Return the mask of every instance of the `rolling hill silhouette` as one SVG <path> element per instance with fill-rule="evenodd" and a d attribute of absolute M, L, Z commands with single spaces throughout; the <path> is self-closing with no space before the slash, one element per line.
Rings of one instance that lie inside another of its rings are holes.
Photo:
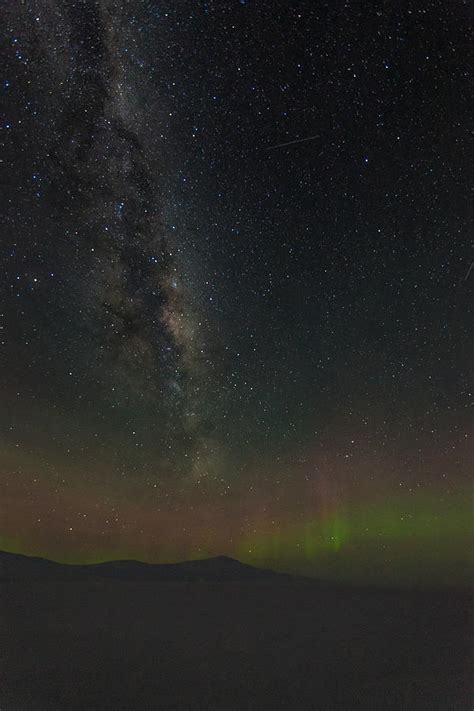
<path fill-rule="evenodd" d="M 71 565 L 0 551 L 0 682 L 2 711 L 83 711 L 125 711 L 186 708 L 194 711 L 254 709 L 323 709 L 327 711 L 360 711 L 380 709 L 422 711 L 472 708 L 472 599 L 466 592 L 451 590 L 399 590 L 339 585 L 262 570 L 224 556 L 171 564 L 153 565 L 125 559 L 91 565 Z"/>
<path fill-rule="evenodd" d="M 229 557 L 223 556 L 166 564 L 152 564 L 131 560 L 118 560 L 94 564 L 80 565 L 63 564 L 46 559 L 5 552 L 0 552 L 0 580 L 7 581 L 32 579 L 61 580 L 80 580 L 94 578 L 101 578 L 125 580 L 174 581 L 206 581 L 210 582 L 263 580 L 274 578 L 281 580 L 291 578 L 288 575 L 254 567 Z"/>

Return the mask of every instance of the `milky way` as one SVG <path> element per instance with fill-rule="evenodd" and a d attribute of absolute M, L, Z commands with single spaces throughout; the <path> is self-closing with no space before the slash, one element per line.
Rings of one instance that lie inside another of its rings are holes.
<path fill-rule="evenodd" d="M 6 44 L 3 58 L 2 181 L 4 188 L 1 302 L 2 309 L 0 483 L 3 506 L 0 537 L 1 547 L 79 561 L 123 556 L 160 561 L 222 552 L 287 569 L 346 577 L 414 577 L 416 567 L 407 557 L 428 561 L 420 577 L 463 578 L 467 564 L 459 552 L 467 535 L 464 497 L 469 489 L 468 336 L 471 256 L 469 252 L 467 12 L 463 3 L 443 8 L 432 2 L 369 9 L 312 2 L 120 2 L 109 0 L 24 0 L 5 9 Z"/>
<path fill-rule="evenodd" d="M 160 129 L 159 117 L 152 126 L 143 119 L 138 91 L 143 85 L 134 66 L 140 50 L 134 32 L 126 29 L 131 15 L 118 3 L 51 3 L 47 9 L 44 5 L 26 7 L 20 19 L 27 27 L 39 77 L 55 89 L 49 90 L 54 123 L 44 155 L 44 169 L 48 176 L 48 197 L 53 201 L 57 219 L 63 222 L 65 234 L 53 234 L 58 244 L 51 249 L 63 250 L 65 236 L 76 253 L 67 267 L 68 288 L 72 280 L 77 297 L 75 319 L 86 321 L 87 363 L 79 361 L 78 380 L 86 387 L 92 374 L 102 397 L 118 408 L 140 408 L 144 401 L 166 421 L 160 433 L 155 430 L 156 443 L 167 450 L 186 449 L 191 463 L 183 469 L 183 475 L 196 479 L 206 475 L 212 449 L 208 441 L 209 419 L 207 413 L 208 366 L 203 336 L 204 326 L 194 305 L 193 286 L 184 282 L 180 255 L 189 250 L 182 237 L 164 222 L 165 201 L 162 177 L 166 169 L 149 134 Z M 179 468 L 171 455 L 174 479 Z M 125 39 L 137 56 L 129 57 Z"/>

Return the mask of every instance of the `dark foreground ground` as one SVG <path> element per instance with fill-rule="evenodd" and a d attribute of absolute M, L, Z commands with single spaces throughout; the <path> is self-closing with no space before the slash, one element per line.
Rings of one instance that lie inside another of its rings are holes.
<path fill-rule="evenodd" d="M 283 580 L 208 582 L 132 581 L 99 579 L 78 581 L 42 580 L 0 581 L 0 711 L 82 711 L 176 709 L 268 709 L 363 710 L 470 711 L 473 707 L 470 680 L 471 603 L 463 593 L 421 593 L 324 587 L 312 582 Z"/>

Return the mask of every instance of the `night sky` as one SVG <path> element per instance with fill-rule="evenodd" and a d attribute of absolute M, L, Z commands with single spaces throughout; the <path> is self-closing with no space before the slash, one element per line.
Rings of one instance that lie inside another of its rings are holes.
<path fill-rule="evenodd" d="M 335 579 L 464 582 L 469 576 L 472 502 L 470 480 L 470 307 L 474 277 L 470 247 L 470 15 L 467 2 L 295 0 L 25 0 L 8 4 L 3 25 L 6 37 L 1 56 L 2 230 L 0 257 L 0 548 L 72 562 L 124 558 L 160 562 L 225 554 L 259 565 Z"/>

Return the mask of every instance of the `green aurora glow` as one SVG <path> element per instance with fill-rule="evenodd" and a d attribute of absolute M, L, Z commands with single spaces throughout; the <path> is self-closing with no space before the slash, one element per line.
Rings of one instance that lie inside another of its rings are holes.
<path fill-rule="evenodd" d="M 464 491 L 440 499 L 416 494 L 395 497 L 352 506 L 326 515 L 319 514 L 298 523 L 276 522 L 272 529 L 258 530 L 252 535 L 242 535 L 222 551 L 191 544 L 185 549 L 160 547 L 159 553 L 145 549 L 137 555 L 137 549 L 111 540 L 99 548 L 56 547 L 53 554 L 38 542 L 18 536 L 0 536 L 0 549 L 47 557 L 67 563 L 91 563 L 114 559 L 137 559 L 161 563 L 209 557 L 221 552 L 253 565 L 327 580 L 350 581 L 358 583 L 464 585 L 474 581 L 474 558 L 472 552 L 472 492 Z"/>
<path fill-rule="evenodd" d="M 398 497 L 348 509 L 343 513 L 334 513 L 325 517 L 282 528 L 276 531 L 247 537 L 240 542 L 237 552 L 239 558 L 250 563 L 327 579 L 396 583 L 427 583 L 462 584 L 473 579 L 472 530 L 472 500 L 470 492 L 447 497 L 441 507 L 439 499 L 429 500 L 422 496 Z"/>

